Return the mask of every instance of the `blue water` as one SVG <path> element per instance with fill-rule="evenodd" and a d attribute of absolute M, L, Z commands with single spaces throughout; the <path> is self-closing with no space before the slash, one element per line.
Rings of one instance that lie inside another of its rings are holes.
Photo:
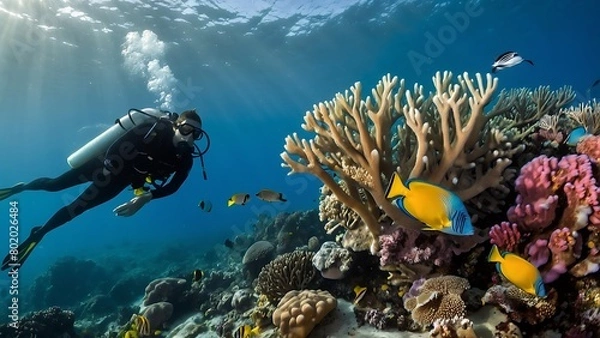
<path fill-rule="evenodd" d="M 247 230 L 247 224 L 261 212 L 272 213 L 316 208 L 319 184 L 313 177 L 298 175 L 287 177 L 287 169 L 280 167 L 285 135 L 301 130 L 304 113 L 316 103 L 326 100 L 360 80 L 368 90 L 387 72 L 406 79 L 409 86 L 417 82 L 431 90 L 431 78 L 437 70 L 449 70 L 455 73 L 488 73 L 496 56 L 511 49 L 534 61 L 535 67 L 525 63 L 497 73 L 500 88 L 572 85 L 580 100 L 587 101 L 589 85 L 600 76 L 599 47 L 600 25 L 596 24 L 600 6 L 597 1 L 387 1 L 261 1 L 231 0 L 206 2 L 165 0 L 142 6 L 143 1 L 0 1 L 1 36 L 0 61 L 0 104 L 3 120 L 0 126 L 0 187 L 44 176 L 56 176 L 69 168 L 65 158 L 132 108 L 159 107 L 178 112 L 196 107 L 213 142 L 205 158 L 208 180 L 204 182 L 199 161 L 187 181 L 174 196 L 152 202 L 131 218 L 115 218 L 111 209 L 133 197 L 128 190 L 113 200 L 86 213 L 48 235 L 21 269 L 21 284 L 24 289 L 59 257 L 71 254 L 83 258 L 130 245 L 148 243 L 148 250 L 163 243 L 195 242 L 199 252 Z M 79 193 L 81 187 L 62 192 L 26 192 L 18 195 L 20 230 L 23 239 L 31 227 L 43 224 L 55 211 Z M 253 199 L 246 207 L 227 208 L 226 201 L 234 192 L 254 193 L 265 187 L 282 192 L 290 201 L 284 204 L 265 204 Z M 207 214 L 196 207 L 200 200 L 211 200 L 215 208 Z M 0 202 L 0 213 L 4 209 L 8 228 L 8 200 Z M 8 242 L 7 230 L 0 232 L 0 245 Z M 161 99 L 161 92 L 173 96 Z M 146 67 L 151 60 L 157 68 Z"/>

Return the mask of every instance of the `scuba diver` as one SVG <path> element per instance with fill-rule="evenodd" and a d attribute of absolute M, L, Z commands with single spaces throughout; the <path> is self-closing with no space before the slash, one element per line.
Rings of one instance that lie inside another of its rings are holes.
<path fill-rule="evenodd" d="M 193 164 L 193 157 L 200 157 L 205 181 L 206 179 L 203 157 L 210 147 L 210 140 L 207 133 L 202 129 L 202 122 L 195 110 L 187 110 L 179 114 L 147 108 L 142 110 L 132 109 L 113 126 L 70 156 L 68 162 L 72 169 L 55 178 L 39 178 L 27 183 L 19 183 L 10 188 L 0 189 L 0 201 L 27 190 L 42 190 L 55 192 L 87 182 L 92 182 L 74 201 L 58 210 L 44 225 L 32 228 L 29 237 L 19 245 L 17 249 L 12 249 L 2 262 L 2 270 L 21 266 L 46 234 L 73 219 L 84 212 L 104 203 L 115 197 L 130 185 L 136 195 L 128 202 L 118 206 L 112 211 L 118 216 L 132 216 L 151 200 L 171 195 L 179 189 L 188 176 Z M 206 138 L 206 146 L 204 150 L 200 150 L 195 141 Z"/>

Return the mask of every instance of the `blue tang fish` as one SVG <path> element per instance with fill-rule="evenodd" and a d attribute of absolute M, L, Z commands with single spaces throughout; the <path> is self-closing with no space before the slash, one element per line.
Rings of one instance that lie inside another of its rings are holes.
<path fill-rule="evenodd" d="M 394 199 L 393 203 L 408 215 L 423 223 L 429 228 L 423 230 L 433 230 L 442 232 L 448 234 L 461 236 L 474 234 L 474 229 L 472 225 L 470 217 L 461 199 L 454 193 L 444 188 L 421 180 L 413 179 L 408 180 L 405 185 L 397 173 L 395 173 L 388 187 L 385 195 L 387 199 Z"/>
<path fill-rule="evenodd" d="M 582 126 L 581 126 L 574 128 L 568 135 L 564 142 L 566 144 L 570 146 L 576 146 L 579 141 L 584 137 L 589 135 L 587 132 L 586 128 Z"/>
<path fill-rule="evenodd" d="M 494 245 L 491 250 L 487 260 L 490 262 L 496 262 L 497 271 L 510 282 L 527 293 L 540 297 L 546 297 L 546 290 L 541 276 L 538 269 L 535 266 L 525 259 L 515 254 L 508 252 L 501 253 L 496 245 Z"/>

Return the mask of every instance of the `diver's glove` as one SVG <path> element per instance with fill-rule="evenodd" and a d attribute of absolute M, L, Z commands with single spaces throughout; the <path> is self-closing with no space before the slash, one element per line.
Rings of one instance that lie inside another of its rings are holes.
<path fill-rule="evenodd" d="M 148 202 L 152 199 L 152 192 L 146 192 L 142 194 L 133 198 L 128 202 L 118 206 L 113 211 L 116 216 L 121 216 L 128 217 L 133 215 L 139 210 Z"/>

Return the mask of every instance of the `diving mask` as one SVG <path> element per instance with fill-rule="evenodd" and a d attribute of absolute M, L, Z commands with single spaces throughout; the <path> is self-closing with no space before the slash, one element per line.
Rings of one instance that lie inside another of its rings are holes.
<path fill-rule="evenodd" d="M 193 120 L 185 120 L 180 123 L 179 123 L 177 128 L 181 134 L 181 135 L 186 136 L 192 134 L 193 134 L 193 138 L 194 140 L 198 140 L 202 137 L 203 133 L 203 131 L 199 123 Z"/>

